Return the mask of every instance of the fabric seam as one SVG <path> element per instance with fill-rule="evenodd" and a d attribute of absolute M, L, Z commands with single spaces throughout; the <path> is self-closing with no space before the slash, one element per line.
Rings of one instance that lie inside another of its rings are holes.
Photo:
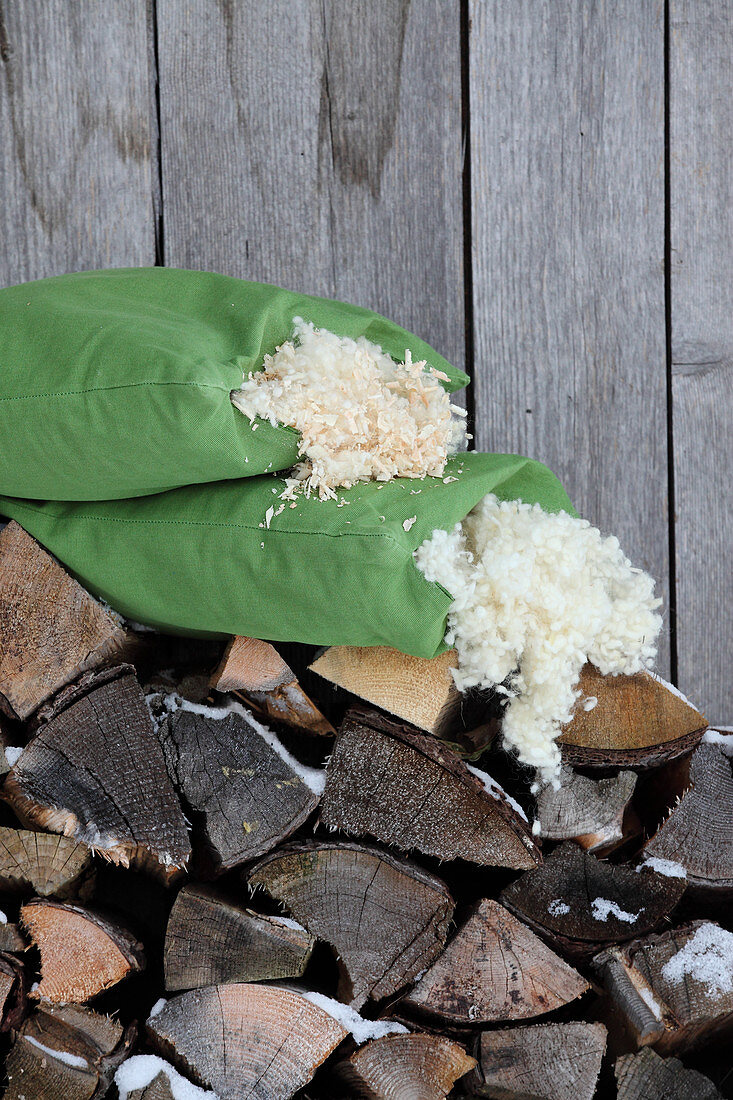
<path fill-rule="evenodd" d="M 71 391 L 59 391 L 45 392 L 7 397 L 0 397 L 0 402 L 83 395 L 109 392 L 119 390 L 132 388 L 166 386 L 177 386 L 216 390 L 223 392 L 231 393 L 231 387 L 211 383 L 166 381 L 153 381 L 149 382 L 127 383 L 104 387 L 96 387 Z"/>

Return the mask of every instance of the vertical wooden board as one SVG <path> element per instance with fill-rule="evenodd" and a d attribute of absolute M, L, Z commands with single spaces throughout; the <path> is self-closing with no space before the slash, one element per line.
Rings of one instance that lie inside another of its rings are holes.
<path fill-rule="evenodd" d="M 225 0 L 158 0 L 158 13 L 166 262 L 174 266 L 205 268 L 371 306 L 424 337 L 459 368 L 464 360 L 462 237 L 460 36 L 458 5 L 435 0 L 381 0 L 254 0 L 244 5 Z"/>
<path fill-rule="evenodd" d="M 710 723 L 731 723 L 733 713 L 733 680 L 730 663 L 733 641 L 731 545 L 733 538 L 730 480 L 733 467 L 733 144 L 733 3 L 729 0 L 672 0 L 670 11 L 670 141 L 673 437 L 674 450 L 679 670 L 680 687 L 702 706 Z"/>
<path fill-rule="evenodd" d="M 474 299 L 476 447 L 481 450 L 520 452 L 545 462 L 562 478 L 577 509 L 605 532 L 614 532 L 633 561 L 653 574 L 668 607 L 668 559 L 666 373 L 664 270 L 664 6 L 656 0 L 620 0 L 610 5 L 575 0 L 559 5 L 546 0 L 470 0 L 469 62 L 470 66 L 472 245 Z M 660 668 L 668 661 L 666 638 L 660 652 Z"/>
<path fill-rule="evenodd" d="M 0 206 L 0 286 L 74 270 L 153 263 L 155 257 L 151 189 L 150 111 L 145 0 L 101 6 L 93 0 L 25 0 L 21 3 L 0 4 L 0 187 L 4 202 Z"/>

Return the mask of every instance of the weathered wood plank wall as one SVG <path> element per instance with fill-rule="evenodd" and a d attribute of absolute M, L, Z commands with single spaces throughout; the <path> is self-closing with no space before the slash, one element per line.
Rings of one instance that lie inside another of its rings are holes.
<path fill-rule="evenodd" d="M 733 126 L 733 4 L 719 0 L 672 0 L 670 27 L 671 336 L 678 641 L 680 685 L 706 705 L 709 719 L 733 724 L 733 496 L 731 489 L 733 470 Z"/>
<path fill-rule="evenodd" d="M 471 2 L 470 72 L 473 293 L 475 338 L 476 442 L 479 449 L 526 453 L 556 470 L 579 510 L 604 530 L 616 533 L 631 558 L 660 579 L 667 606 L 668 550 L 667 447 L 664 252 L 664 13 L 662 5 L 626 0 L 606 6 L 571 0 L 559 6 L 551 0 L 516 0 L 511 4 Z"/>
<path fill-rule="evenodd" d="M 249 3 L 159 0 L 158 13 L 166 262 L 170 265 L 212 269 L 369 305 L 422 334 L 460 367 L 464 360 L 464 317 L 462 261 L 461 104 L 459 7 L 440 0 L 379 0 L 253 0 Z M 440 65 L 426 64 L 425 57 L 440 56 Z"/>
<path fill-rule="evenodd" d="M 733 718 L 730 492 L 733 335 L 730 112 L 733 0 L 670 0 L 668 58 L 662 0 L 620 0 L 616 3 L 460 0 L 249 0 L 127 0 L 100 8 L 94 0 L 0 0 L 0 285 L 92 266 L 162 263 L 214 269 L 364 303 L 418 331 L 456 363 L 473 369 L 476 446 L 529 452 L 554 467 L 586 516 L 619 536 L 632 557 L 657 575 L 666 600 L 676 597 L 679 681 L 716 722 Z M 464 163 L 465 122 L 470 114 L 470 152 Z M 667 642 L 660 667 L 671 667 Z"/>
<path fill-rule="evenodd" d="M 106 5 L 103 18 L 96 0 L 25 0 L 0 6 L 0 286 L 72 270 L 107 266 L 140 265 L 155 263 L 151 187 L 150 96 L 146 7 L 139 3 Z"/>

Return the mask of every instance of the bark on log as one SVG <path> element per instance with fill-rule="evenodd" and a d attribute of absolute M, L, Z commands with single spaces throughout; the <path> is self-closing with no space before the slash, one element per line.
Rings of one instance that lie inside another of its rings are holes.
<path fill-rule="evenodd" d="M 310 665 L 310 669 L 328 681 L 424 731 L 439 737 L 448 736 L 460 725 L 461 696 L 450 672 L 459 666 L 455 650 L 448 651 L 432 659 L 409 656 L 389 647 L 361 647 L 337 646 L 327 649 Z"/>
<path fill-rule="evenodd" d="M 592 665 L 586 664 L 581 672 L 579 687 L 584 696 L 597 698 L 597 705 L 587 712 L 580 704 L 558 739 L 564 763 L 577 766 L 606 768 L 610 766 L 640 768 L 653 767 L 690 751 L 697 745 L 707 726 L 704 717 L 670 685 L 646 672 L 630 676 L 604 676 Z"/>
<path fill-rule="evenodd" d="M 723 1096 L 712 1082 L 701 1073 L 687 1068 L 676 1058 L 662 1058 L 653 1049 L 646 1047 L 636 1054 L 622 1056 L 615 1062 L 615 1074 L 618 1088 L 617 1100 L 723 1100 Z"/>
<path fill-rule="evenodd" d="M 602 1025 L 581 1022 L 534 1025 L 482 1032 L 480 1043 L 480 1062 L 483 1084 L 476 1090 L 475 1095 L 505 1100 L 593 1100 L 607 1040 L 606 1030 Z"/>
<path fill-rule="evenodd" d="M 84 671 L 108 661 L 125 643 L 126 633 L 111 614 L 95 600 L 33 539 L 13 520 L 0 533 L 0 710 L 24 720 L 53 693 Z"/>
<path fill-rule="evenodd" d="M 184 887 L 178 895 L 168 921 L 165 944 L 165 987 L 169 992 L 221 984 L 279 979 L 303 975 L 316 941 L 305 929 L 275 916 L 266 916 L 233 905 L 206 888 L 193 885 Z"/>
<path fill-rule="evenodd" d="M 19 960 L 8 954 L 0 954 L 0 1032 L 19 1028 L 27 1010 L 27 1003 L 28 981 L 25 967 Z"/>
<path fill-rule="evenodd" d="M 262 1100 L 287 1100 L 310 1081 L 317 1068 L 348 1034 L 334 1018 L 299 994 L 282 988 L 243 983 L 191 991 L 171 999 L 157 1015 L 148 1020 L 147 1029 L 152 1042 L 184 1073 L 200 1085 L 214 1090 L 221 1100 L 240 1100 L 247 1095 Z"/>
<path fill-rule="evenodd" d="M 111 986 L 117 984 L 133 972 L 143 969 L 145 962 L 143 947 L 123 928 L 105 917 L 77 906 L 48 900 L 33 899 L 21 909 L 21 922 L 27 933 L 39 950 L 41 958 L 41 980 L 32 996 L 55 1003 L 84 1003 Z"/>
<path fill-rule="evenodd" d="M 489 791 L 450 749 L 433 739 L 385 718 L 378 713 L 357 706 L 346 714 L 327 769 L 326 784 L 321 804 L 321 819 L 325 824 L 354 836 L 370 835 L 404 851 L 415 850 L 445 860 L 462 859 L 482 865 L 523 869 L 535 866 L 542 858 L 527 822 L 510 803 L 498 783 Z"/>
<path fill-rule="evenodd" d="M 66 898 L 77 893 L 82 881 L 90 872 L 92 865 L 92 854 L 88 847 L 68 837 L 34 831 L 0 827 L 0 890 L 19 893 L 32 892 L 42 897 Z"/>
<path fill-rule="evenodd" d="M 636 784 L 637 777 L 632 771 L 620 771 L 617 775 L 594 780 L 567 767 L 561 767 L 559 789 L 550 784 L 545 785 L 537 796 L 537 812 L 542 837 L 551 840 L 573 840 L 588 852 L 607 854 L 624 841 L 632 831 L 624 828 L 625 818 Z"/>
<path fill-rule="evenodd" d="M 417 1033 L 386 1036 L 366 1043 L 335 1070 L 340 1082 L 354 1090 L 354 1095 L 367 1100 L 445 1100 L 456 1081 L 475 1067 L 476 1061 L 458 1044 L 444 1037 Z"/>
<path fill-rule="evenodd" d="M 685 889 L 685 880 L 659 874 L 651 870 L 639 872 L 622 865 L 601 861 L 571 842 L 566 842 L 553 851 L 542 866 L 521 876 L 504 889 L 499 898 L 503 904 L 564 954 L 578 961 L 588 959 L 608 943 L 617 943 L 636 938 L 649 932 L 668 916 L 681 899 Z"/>
<path fill-rule="evenodd" d="M 207 850 L 217 872 L 261 856 L 294 832 L 308 817 L 318 804 L 318 796 L 305 785 L 301 777 L 273 750 L 244 716 L 233 712 L 222 718 L 214 718 L 179 709 L 159 728 L 158 735 L 170 776 L 197 826 L 202 831 Z"/>
<path fill-rule="evenodd" d="M 7 777 L 2 793 L 23 823 L 58 832 L 85 843 L 111 862 L 148 869 L 166 880 L 177 876 L 190 858 L 190 845 L 183 815 L 166 770 L 164 759 L 141 691 L 129 665 L 86 674 L 76 683 L 60 693 L 42 713 L 36 734 Z"/>
<path fill-rule="evenodd" d="M 673 861 L 685 868 L 689 885 L 708 890 L 733 890 L 733 735 L 721 735 L 719 741 L 701 743 L 693 754 L 690 765 L 690 787 L 657 832 L 644 846 L 645 856 Z"/>
<path fill-rule="evenodd" d="M 337 954 L 341 975 L 339 998 L 358 1010 L 369 997 L 378 1000 L 391 995 L 413 982 L 420 971 L 431 965 L 443 947 L 453 910 L 453 901 L 443 882 L 415 865 L 369 847 L 335 842 L 294 845 L 265 857 L 250 874 L 249 885 L 264 887 L 270 895 L 280 900 L 309 931 L 332 946 Z"/>
<path fill-rule="evenodd" d="M 698 930 L 711 922 L 696 921 L 689 925 L 622 946 L 609 948 L 599 954 L 593 961 L 594 968 L 601 976 L 624 1030 L 634 1049 L 651 1044 L 659 1054 L 677 1053 L 692 1049 L 721 1034 L 733 1031 L 733 956 L 727 958 L 713 952 L 707 956 L 711 972 L 703 977 L 703 971 L 687 968 L 682 976 L 667 969 L 669 962 L 692 941 Z"/>
<path fill-rule="evenodd" d="M 35 1015 L 26 1020 L 8 1057 L 7 1065 L 8 1085 L 4 1100 L 91 1100 L 105 1095 L 117 1067 L 126 1056 L 135 1038 L 134 1027 L 125 1031 L 116 1021 L 78 1006 L 44 1006 Z"/>
<path fill-rule="evenodd" d="M 236 636 L 229 644 L 220 664 L 211 677 L 210 687 L 224 693 L 233 693 L 252 703 L 271 720 L 284 723 L 317 735 L 335 735 L 335 730 L 303 691 L 293 671 L 270 643 L 256 639 Z"/>
<path fill-rule="evenodd" d="M 403 1000 L 402 1004 L 448 1021 L 454 1026 L 471 1026 L 540 1016 L 574 1000 L 590 988 L 588 982 L 549 948 L 527 927 L 494 900 L 483 899 L 437 960 L 425 973 Z"/>

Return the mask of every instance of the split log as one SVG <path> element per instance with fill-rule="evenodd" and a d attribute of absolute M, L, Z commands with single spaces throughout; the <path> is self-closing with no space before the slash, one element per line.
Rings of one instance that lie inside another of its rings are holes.
<path fill-rule="evenodd" d="M 633 1049 L 650 1044 L 660 1054 L 679 1053 L 696 1047 L 721 1034 L 733 1032 L 733 935 L 710 922 L 696 921 L 689 925 L 619 947 L 611 947 L 600 953 L 593 961 L 594 968 L 601 976 L 624 1032 Z M 719 945 L 705 946 L 709 931 Z"/>
<path fill-rule="evenodd" d="M 318 735 L 334 735 L 336 731 L 303 691 L 293 671 L 270 643 L 247 637 L 234 637 L 227 648 L 220 664 L 211 677 L 210 687 L 224 693 L 233 693 L 251 703 L 269 718 Z"/>
<path fill-rule="evenodd" d="M 88 847 L 68 837 L 54 834 L 0 827 L 0 890 L 23 893 L 32 892 L 42 897 L 53 896 L 59 898 L 69 897 L 77 893 L 85 877 L 89 875 L 92 865 L 92 854 Z"/>
<path fill-rule="evenodd" d="M 125 644 L 126 634 L 116 619 L 94 599 L 33 539 L 14 521 L 0 532 L 0 710 L 24 720 L 53 693 L 83 672 L 109 660 Z"/>
<path fill-rule="evenodd" d="M 628 831 L 623 827 L 636 784 L 636 774 L 630 771 L 620 771 L 617 775 L 594 780 L 567 767 L 561 767 L 560 787 L 556 789 L 551 783 L 543 787 L 537 797 L 537 818 L 540 823 L 540 836 L 552 840 L 573 840 L 588 852 L 607 854 L 627 839 Z"/>
<path fill-rule="evenodd" d="M 481 1032 L 480 1061 L 483 1082 L 474 1095 L 496 1098 L 494 1100 L 524 1100 L 529 1097 L 545 1100 L 590 1100 L 594 1097 L 607 1039 L 606 1029 L 602 1025 L 583 1022 L 570 1022 L 535 1025 Z"/>
<path fill-rule="evenodd" d="M 584 696 L 597 698 L 597 705 L 586 711 L 581 702 L 558 739 L 564 763 L 577 766 L 606 768 L 611 766 L 640 768 L 653 767 L 689 752 L 698 744 L 707 726 L 705 719 L 675 688 L 645 670 L 633 676 L 603 676 L 593 665 L 585 664 L 580 676 L 579 687 Z"/>
<path fill-rule="evenodd" d="M 23 954 L 27 949 L 28 945 L 23 936 L 17 924 L 13 922 L 0 922 L 0 952 L 7 954 Z"/>
<path fill-rule="evenodd" d="M 187 885 L 179 893 L 168 920 L 165 944 L 165 989 L 175 991 L 235 982 L 247 982 L 295 977 L 304 974 L 316 940 L 304 929 L 278 916 L 265 916 L 231 904 L 204 887 Z"/>
<path fill-rule="evenodd" d="M 709 1079 L 697 1071 L 685 1068 L 677 1058 L 664 1059 L 648 1046 L 636 1054 L 622 1056 L 615 1063 L 615 1074 L 618 1088 L 617 1100 L 723 1100 L 723 1095 Z"/>
<path fill-rule="evenodd" d="M 240 1100 L 245 1096 L 255 1096 L 260 1100 L 287 1100 L 310 1081 L 317 1068 L 347 1035 L 346 1029 L 330 1015 L 298 993 L 283 988 L 243 983 L 217 986 L 182 994 L 168 1001 L 159 1013 L 147 1021 L 147 1029 L 152 1042 L 183 1072 L 203 1087 L 213 1089 L 221 1100 Z"/>
<path fill-rule="evenodd" d="M 684 868 L 690 885 L 708 890 L 733 890 L 733 735 L 709 734 L 694 752 L 690 765 L 690 787 L 652 838 L 644 846 L 645 857 L 672 861 Z M 715 736 L 717 740 L 706 740 Z"/>
<path fill-rule="evenodd" d="M 25 969 L 22 963 L 10 955 L 0 953 L 0 1032 L 19 1028 L 26 1013 L 27 1002 L 28 982 Z"/>
<path fill-rule="evenodd" d="M 343 722 L 329 763 L 320 814 L 323 823 L 353 836 L 369 835 L 405 851 L 414 850 L 445 860 L 462 859 L 482 865 L 523 869 L 535 866 L 542 858 L 525 817 L 506 796 L 499 784 L 484 785 L 450 749 L 433 739 L 398 724 L 373 711 L 358 707 L 350 709 Z"/>
<path fill-rule="evenodd" d="M 308 818 L 318 804 L 318 797 L 304 782 L 301 776 L 273 750 L 243 714 L 231 713 L 219 718 L 179 709 L 159 728 L 158 735 L 170 776 L 196 824 L 203 832 L 205 844 L 217 872 L 261 856 L 289 836 Z"/>
<path fill-rule="evenodd" d="M 41 981 L 32 996 L 55 1003 L 76 1002 L 82 1004 L 134 972 L 144 969 L 145 961 L 142 946 L 125 929 L 105 917 L 71 904 L 33 898 L 21 909 L 21 923 L 41 954 Z"/>
<path fill-rule="evenodd" d="M 280 900 L 309 931 L 332 946 L 337 954 L 341 975 L 339 998 L 358 1010 L 370 996 L 374 1001 L 392 995 L 414 981 L 420 971 L 431 965 L 443 947 L 453 910 L 453 900 L 442 882 L 419 867 L 369 847 L 337 842 L 294 845 L 265 857 L 249 875 L 250 886 L 265 888 L 270 895 Z"/>
<path fill-rule="evenodd" d="M 8 1087 L 4 1094 L 5 1100 L 88 1100 L 105 1095 L 116 1069 L 126 1056 L 135 1038 L 135 1028 L 125 1029 L 114 1020 L 78 1006 L 44 1006 L 35 1015 L 26 1020 L 8 1057 L 7 1065 Z"/>
<path fill-rule="evenodd" d="M 370 647 L 335 646 L 327 649 L 310 665 L 310 669 L 326 680 L 422 730 L 440 737 L 448 735 L 460 724 L 461 694 L 456 687 L 451 672 L 459 666 L 456 650 L 447 651 L 431 660 L 407 655 L 393 648 L 380 646 Z"/>
<path fill-rule="evenodd" d="M 685 890 L 684 880 L 646 870 L 640 873 L 623 865 L 602 861 L 567 841 L 549 855 L 542 867 L 526 873 L 507 886 L 499 896 L 503 904 L 564 954 L 578 961 L 590 958 L 606 944 L 634 939 L 654 929 L 678 904 Z"/>
<path fill-rule="evenodd" d="M 344 1063 L 337 1067 L 336 1074 L 339 1082 L 354 1089 L 354 1094 L 369 1100 L 393 1100 L 398 1097 L 408 1100 L 445 1100 L 455 1082 L 476 1066 L 476 1061 L 458 1044 L 444 1037 L 416 1033 L 390 1035 L 370 1041 L 361 1047 Z"/>
<path fill-rule="evenodd" d="M 437 960 L 424 974 L 403 1000 L 403 1005 L 449 1021 L 454 1026 L 476 1026 L 489 1023 L 530 1018 L 545 1014 L 578 998 L 590 988 L 587 981 L 540 940 L 533 932 L 495 901 L 483 899 Z"/>
<path fill-rule="evenodd" d="M 190 858 L 190 845 L 183 815 L 167 773 L 164 759 L 141 691 L 129 665 L 85 674 L 77 683 L 63 690 L 39 715 L 40 724 L 35 735 L 6 779 L 2 794 L 23 823 L 64 834 L 84 843 L 113 863 L 145 868 L 167 880 L 177 876 Z"/>

